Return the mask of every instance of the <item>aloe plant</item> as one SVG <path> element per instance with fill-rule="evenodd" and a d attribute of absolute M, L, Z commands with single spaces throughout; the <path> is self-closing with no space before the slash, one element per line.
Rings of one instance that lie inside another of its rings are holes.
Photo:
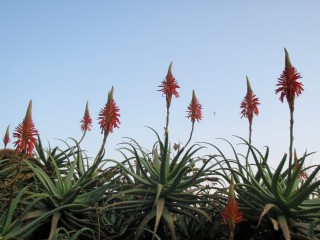
<path fill-rule="evenodd" d="M 126 175 L 125 187 L 123 189 L 107 200 L 109 204 L 103 208 L 103 212 L 119 212 L 119 214 L 129 214 L 129 218 L 127 222 L 127 229 L 131 228 L 136 228 L 134 239 L 139 239 L 146 228 L 153 230 L 152 238 L 155 238 L 160 225 L 163 231 L 168 229 L 170 233 L 164 235 L 165 238 L 176 239 L 175 221 L 178 215 L 183 215 L 196 221 L 201 225 L 200 216 L 205 217 L 207 221 L 211 221 L 211 217 L 203 206 L 203 203 L 215 205 L 213 202 L 214 198 L 210 193 L 205 192 L 203 185 L 206 181 L 214 181 L 218 182 L 215 177 L 213 169 L 215 165 L 208 165 L 212 157 L 198 158 L 194 156 L 203 147 L 198 145 L 194 145 L 187 147 L 191 140 L 194 129 L 194 122 L 202 120 L 202 106 L 199 102 L 194 91 L 192 93 L 192 99 L 188 107 L 188 113 L 187 117 L 191 120 L 192 126 L 189 138 L 184 147 L 174 146 L 175 154 L 172 153 L 172 149 L 169 143 L 169 131 L 170 107 L 172 103 L 172 96 L 179 97 L 178 89 L 179 85 L 172 73 L 172 61 L 169 66 L 167 75 L 162 82 L 158 91 L 162 92 L 166 98 L 166 121 L 163 142 L 155 130 L 151 128 L 158 137 L 150 153 L 142 147 L 133 139 L 129 137 L 129 142 L 124 142 L 120 150 L 125 159 L 123 162 L 114 161 Z M 128 151 L 129 156 L 125 155 Z"/>
<path fill-rule="evenodd" d="M 199 206 L 204 202 L 213 204 L 213 195 L 205 192 L 202 186 L 207 181 L 211 180 L 216 181 L 217 179 L 212 174 L 213 165 L 208 165 L 212 157 L 205 159 L 193 157 L 203 147 L 194 145 L 189 148 L 184 147 L 178 150 L 173 157 L 169 143 L 168 136 L 165 137 L 165 141 L 163 143 L 155 130 L 157 141 L 153 148 L 151 153 L 146 151 L 135 141 L 130 138 L 131 142 L 124 143 L 124 147 L 121 150 L 126 159 L 123 163 L 115 162 L 131 179 L 131 186 L 127 190 L 121 191 L 113 196 L 108 201 L 122 196 L 126 196 L 122 201 L 118 201 L 105 207 L 105 211 L 116 210 L 136 212 L 130 222 L 140 222 L 136 232 L 135 239 L 139 238 L 144 228 L 154 220 L 153 229 L 154 233 L 157 233 L 161 218 L 165 222 L 170 231 L 172 239 L 176 239 L 175 228 L 175 215 L 183 215 L 196 221 L 201 225 L 202 223 L 199 219 L 201 215 L 211 222 L 211 217 L 206 211 Z M 128 151 L 132 156 L 127 158 L 125 151 Z M 194 167 L 200 164 L 200 168 Z"/>
<path fill-rule="evenodd" d="M 287 157 L 286 153 L 275 170 L 268 165 L 269 149 L 267 146 L 265 154 L 262 153 L 243 139 L 242 139 L 249 148 L 255 164 L 250 165 L 241 163 L 241 159 L 232 145 L 229 143 L 233 150 L 235 159 L 231 160 L 224 155 L 220 149 L 214 146 L 219 152 L 222 159 L 218 160 L 222 171 L 221 175 L 230 182 L 229 173 L 230 171 L 236 182 L 236 189 L 238 196 L 239 205 L 244 214 L 245 218 L 254 225 L 259 227 L 263 221 L 269 221 L 275 229 L 281 229 L 283 236 L 287 239 L 302 237 L 309 239 L 319 234 L 319 226 L 317 222 L 320 217 L 320 199 L 311 197 L 319 187 L 320 181 L 315 179 L 320 170 L 320 166 L 312 166 L 302 169 L 305 159 L 311 154 L 306 154 L 296 161 L 299 163 L 296 167 L 292 166 L 286 170 L 284 167 Z M 309 171 L 311 172 L 308 178 L 303 182 L 298 176 L 301 171 Z M 289 175 L 289 169 L 294 170 Z M 250 161 L 243 159 L 246 163 Z"/>
<path fill-rule="evenodd" d="M 14 199 L 12 199 L 7 207 L 3 206 L 0 210 L 0 239 L 7 239 L 5 240 L 14 239 L 34 239 L 31 237 L 39 227 L 46 222 L 49 217 L 57 212 L 75 206 L 71 204 L 68 204 L 44 213 L 38 216 L 36 219 L 30 220 L 30 216 L 34 215 L 33 209 L 39 201 L 41 201 L 42 197 L 32 198 L 32 202 L 27 199 L 30 197 L 23 196 L 27 194 L 27 188 L 23 188 L 19 193 Z"/>
<path fill-rule="evenodd" d="M 103 200 L 110 185 L 108 182 L 114 175 L 112 172 L 99 174 L 99 170 L 103 165 L 102 155 L 97 157 L 91 166 L 85 167 L 86 156 L 83 155 L 79 145 L 73 147 L 69 147 L 66 151 L 54 150 L 54 154 L 50 151 L 46 151 L 46 163 L 52 165 L 52 172 L 48 173 L 42 169 L 40 165 L 35 163 L 34 159 L 27 161 L 29 168 L 34 172 L 41 184 L 41 193 L 34 192 L 34 196 L 40 195 L 44 198 L 37 205 L 38 210 L 29 214 L 29 217 L 36 218 L 59 207 L 62 211 L 57 211 L 52 215 L 51 222 L 51 227 L 49 239 L 53 239 L 54 234 L 59 226 L 63 226 L 70 230 L 80 228 L 98 229 L 99 225 L 95 220 L 89 218 L 96 215 L 96 204 Z M 66 161 L 61 170 L 55 162 L 63 162 L 59 157 Z M 92 231 L 85 231 L 81 234 L 91 234 L 86 237 L 93 237 Z M 71 205 L 68 209 L 62 207 L 66 205 Z"/>

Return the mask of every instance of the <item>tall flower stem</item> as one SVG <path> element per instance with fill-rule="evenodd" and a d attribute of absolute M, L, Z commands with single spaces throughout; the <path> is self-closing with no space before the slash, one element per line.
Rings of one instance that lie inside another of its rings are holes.
<path fill-rule="evenodd" d="M 249 123 L 249 137 L 248 142 L 249 144 L 246 156 L 247 163 L 248 161 L 248 157 L 250 152 L 250 148 L 252 140 L 252 123 Z"/>
<path fill-rule="evenodd" d="M 293 155 L 293 140 L 294 142 L 293 130 L 294 120 L 293 115 L 294 109 L 290 109 L 290 137 L 289 154 L 289 166 L 288 179 L 291 179 L 292 161 Z"/>
<path fill-rule="evenodd" d="M 83 132 L 81 139 L 79 141 L 79 145 L 81 143 L 84 138 L 86 134 L 86 132 Z"/>
<path fill-rule="evenodd" d="M 251 141 L 252 138 L 252 124 L 249 124 L 249 142 L 250 146 L 251 144 L 252 139 Z"/>
<path fill-rule="evenodd" d="M 168 130 L 169 126 L 170 113 L 170 109 L 169 106 L 167 106 L 166 119 L 165 134 L 168 135 L 169 129 Z"/>
<path fill-rule="evenodd" d="M 105 133 L 103 139 L 102 144 L 97 156 L 100 157 L 104 154 L 103 153 L 105 146 L 108 135 L 108 134 Z"/>
<path fill-rule="evenodd" d="M 186 147 L 190 142 L 191 141 L 194 130 L 194 120 L 192 123 L 192 126 L 189 138 L 185 146 Z"/>
<path fill-rule="evenodd" d="M 230 235 L 229 240 L 234 240 L 234 228 L 233 227 L 229 227 Z"/>
<path fill-rule="evenodd" d="M 285 55 L 285 68 L 282 73 L 278 79 L 277 85 L 275 85 L 279 87 L 275 90 L 275 94 L 280 93 L 280 99 L 282 103 L 285 96 L 289 105 L 290 113 L 290 135 L 289 156 L 288 177 L 288 181 L 290 181 L 292 168 L 293 148 L 293 141 L 294 139 L 293 134 L 293 130 L 294 120 L 293 116 L 295 104 L 295 98 L 301 94 L 303 90 L 303 83 L 296 81 L 301 78 L 302 78 L 300 74 L 294 66 L 292 66 L 288 51 L 284 47 Z"/>
<path fill-rule="evenodd" d="M 179 93 L 177 92 L 177 88 L 179 88 L 179 86 L 177 82 L 172 74 L 172 62 L 171 62 L 168 69 L 168 72 L 165 78 L 162 82 L 160 86 L 158 87 L 162 88 L 157 91 L 161 91 L 166 97 L 166 105 L 167 111 L 166 118 L 165 135 L 169 135 L 168 134 L 169 128 L 168 130 L 169 124 L 170 108 L 171 104 L 172 96 L 175 95 L 175 97 L 179 97 Z"/>
<path fill-rule="evenodd" d="M 13 179 L 11 188 L 10 201 L 11 201 L 16 183 L 18 178 L 21 173 L 22 167 L 22 161 L 26 158 L 32 156 L 33 152 L 33 150 L 37 141 L 36 136 L 38 135 L 38 131 L 35 127 L 35 125 L 32 118 L 32 100 L 30 100 L 28 106 L 25 117 L 24 118 L 22 122 L 16 128 L 13 134 L 13 136 L 18 139 L 14 142 L 14 146 L 16 147 L 16 151 L 19 155 L 19 157 L 18 164 L 16 169 L 16 173 Z"/>
<path fill-rule="evenodd" d="M 13 136 L 18 139 L 14 142 L 14 146 L 16 147 L 16 151 L 19 155 L 19 157 L 18 164 L 16 169 L 16 173 L 13 179 L 11 187 L 10 200 L 9 202 L 11 202 L 13 195 L 14 189 L 22 169 L 22 162 L 25 158 L 30 157 L 32 156 L 33 152 L 33 150 L 37 141 L 36 136 L 38 135 L 38 131 L 35 127 L 35 125 L 32 119 L 32 100 L 30 100 L 28 106 L 26 114 L 22 122 L 16 128 L 13 134 Z"/>
<path fill-rule="evenodd" d="M 241 118 L 245 116 L 248 120 L 249 124 L 249 144 L 247 153 L 246 158 L 246 164 L 248 164 L 248 157 L 250 152 L 250 148 L 252 136 L 252 124 L 254 115 L 258 115 L 259 114 L 258 105 L 260 104 L 259 101 L 259 100 L 253 92 L 253 91 L 250 84 L 249 78 L 246 75 L 247 88 L 247 92 L 245 96 L 243 101 L 241 103 L 240 108 L 242 109 L 241 114 L 242 114 Z"/>
<path fill-rule="evenodd" d="M 223 224 L 227 224 L 229 228 L 229 239 L 232 240 L 234 239 L 234 235 L 235 229 L 237 224 L 241 222 L 243 218 L 243 214 L 239 208 L 235 197 L 234 185 L 233 176 L 231 176 L 230 184 L 228 194 L 228 201 L 226 206 L 224 210 L 221 214 L 223 219 Z"/>
<path fill-rule="evenodd" d="M 101 133 L 105 134 L 102 142 L 102 145 L 98 153 L 97 158 L 100 158 L 103 154 L 103 152 L 107 138 L 110 132 L 111 133 L 112 133 L 114 128 L 119 128 L 120 121 L 119 119 L 120 115 L 119 113 L 119 109 L 114 100 L 113 96 L 114 92 L 114 88 L 112 87 L 108 94 L 108 98 L 107 102 L 104 107 L 105 108 L 102 108 L 99 114 L 99 118 L 98 118 L 101 130 Z"/>

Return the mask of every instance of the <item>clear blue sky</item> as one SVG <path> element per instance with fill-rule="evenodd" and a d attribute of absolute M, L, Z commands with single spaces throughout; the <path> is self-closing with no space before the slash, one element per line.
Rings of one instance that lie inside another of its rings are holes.
<path fill-rule="evenodd" d="M 69 137 L 81 139 L 80 123 L 87 99 L 93 121 L 93 129 L 83 142 L 82 147 L 88 151 L 90 156 L 95 156 L 103 139 L 97 121 L 98 113 L 107 100 L 107 94 L 111 87 L 115 88 L 115 99 L 120 109 L 120 128 L 110 135 L 107 142 L 107 157 L 122 160 L 116 150 L 118 143 L 125 141 L 124 137 L 132 137 L 149 149 L 156 139 L 153 133 L 143 126 L 154 127 L 161 135 L 165 124 L 165 99 L 157 89 L 167 72 L 169 64 L 173 60 L 173 74 L 180 85 L 180 97 L 172 101 L 170 131 L 171 142 L 187 142 L 192 123 L 184 116 L 194 88 L 203 109 L 203 120 L 195 126 L 193 142 L 204 141 L 215 144 L 227 153 L 229 149 L 226 144 L 216 138 L 225 138 L 236 144 L 241 142 L 232 135 L 248 138 L 248 120 L 240 118 L 240 104 L 246 92 L 245 75 L 249 77 L 254 92 L 260 100 L 260 115 L 253 120 L 253 144 L 261 150 L 267 145 L 271 148 L 271 163 L 276 164 L 289 147 L 289 110 L 286 102 L 282 103 L 274 92 L 277 80 L 284 67 L 284 46 L 288 49 L 293 64 L 303 76 L 304 92 L 296 101 L 294 143 L 300 156 L 304 151 L 319 151 L 319 97 L 320 83 L 318 73 L 319 66 L 320 40 L 320 2 L 315 0 L 307 3 L 300 1 L 183 1 L 179 0 L 169 1 L 43 1 L 0 1 L 0 81 L 1 85 L 0 104 L 1 113 L 0 124 L 1 140 L 9 123 L 13 147 L 12 132 L 24 117 L 29 100 L 33 99 L 33 119 L 46 146 L 48 140 L 52 146 L 60 145 L 56 138 L 65 140 Z M 310 158 L 316 164 L 319 158 L 317 154 Z M 238 152 L 245 152 L 243 146 L 237 146 Z"/>

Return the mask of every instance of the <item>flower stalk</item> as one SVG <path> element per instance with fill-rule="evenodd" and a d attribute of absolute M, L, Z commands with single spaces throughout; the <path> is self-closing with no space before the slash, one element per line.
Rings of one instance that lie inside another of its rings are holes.
<path fill-rule="evenodd" d="M 169 118 L 170 112 L 170 108 L 171 104 L 172 96 L 175 95 L 175 97 L 179 97 L 179 93 L 177 92 L 177 88 L 180 88 L 172 73 L 172 62 L 171 62 L 168 69 L 168 72 L 165 78 L 162 82 L 158 91 L 161 91 L 166 97 L 166 108 L 167 112 L 166 115 L 166 119 L 165 134 L 168 135 Z"/>
<path fill-rule="evenodd" d="M 13 196 L 14 191 L 18 178 L 21 173 L 22 167 L 22 160 L 26 158 L 26 157 L 30 157 L 32 156 L 35 145 L 37 143 L 38 131 L 35 127 L 35 125 L 32 118 L 32 100 L 30 100 L 28 106 L 26 114 L 23 120 L 16 128 L 13 134 L 13 136 L 18 139 L 13 143 L 16 148 L 16 150 L 15 150 L 19 155 L 20 159 L 19 159 L 15 175 L 13 178 L 11 185 L 11 190 L 9 200 L 8 204 L 12 202 Z M 9 131 L 9 127 L 8 126 L 7 131 Z"/>
<path fill-rule="evenodd" d="M 294 138 L 293 134 L 294 118 L 295 98 L 301 94 L 304 89 L 302 83 L 297 81 L 298 79 L 302 78 L 300 74 L 294 66 L 292 66 L 288 51 L 284 47 L 285 55 L 285 68 L 284 70 L 278 79 L 277 85 L 275 85 L 279 87 L 275 90 L 275 94 L 280 93 L 280 99 L 282 103 L 285 96 L 289 105 L 290 113 L 290 135 L 289 156 L 289 160 L 288 179 L 291 179 L 291 174 L 293 154 L 293 144 Z"/>
<path fill-rule="evenodd" d="M 231 176 L 231 178 L 228 195 L 228 201 L 226 206 L 224 212 L 221 213 L 223 220 L 222 224 L 228 224 L 229 228 L 230 238 L 228 239 L 233 240 L 234 238 L 234 234 L 236 226 L 236 225 L 242 221 L 243 215 L 241 211 L 239 210 L 237 202 L 235 197 L 234 186 L 233 176 Z"/>
<path fill-rule="evenodd" d="M 253 92 L 250 82 L 248 77 L 246 75 L 247 88 L 247 92 L 245 96 L 243 101 L 241 103 L 240 108 L 242 109 L 241 114 L 242 114 L 241 118 L 245 116 L 248 120 L 249 124 L 249 145 L 251 145 L 252 139 L 252 124 L 254 115 L 258 116 L 259 113 L 258 106 L 260 103 L 259 104 L 259 100 Z M 247 158 L 251 149 L 249 148 L 247 154 Z"/>
<path fill-rule="evenodd" d="M 103 151 L 108 135 L 113 132 L 114 128 L 119 128 L 120 121 L 119 119 L 120 115 L 119 112 L 119 108 L 116 104 L 113 97 L 114 91 L 114 87 L 112 87 L 108 94 L 108 98 L 107 102 L 104 107 L 101 110 L 98 118 L 101 130 L 101 133 L 105 134 L 104 135 L 104 136 L 101 148 L 98 155 L 101 155 Z"/>

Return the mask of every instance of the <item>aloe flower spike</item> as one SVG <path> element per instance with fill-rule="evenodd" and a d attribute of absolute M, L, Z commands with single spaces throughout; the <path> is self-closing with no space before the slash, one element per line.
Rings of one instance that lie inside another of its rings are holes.
<path fill-rule="evenodd" d="M 108 134 L 112 132 L 115 127 L 119 128 L 120 121 L 119 118 L 120 114 L 119 113 L 119 108 L 117 107 L 113 97 L 114 92 L 114 88 L 112 85 L 112 87 L 108 94 L 108 99 L 106 104 L 104 108 L 100 111 L 98 120 L 100 120 L 99 122 L 101 130 L 105 135 L 110 135 Z"/>
<path fill-rule="evenodd" d="M 34 123 L 32 119 L 32 100 L 30 100 L 26 114 L 26 115 L 22 123 L 21 122 L 17 128 L 16 128 L 14 133 L 13 136 L 18 139 L 14 142 L 14 144 L 17 152 L 31 156 L 37 140 L 36 136 L 38 135 L 38 131 L 35 127 Z"/>
<path fill-rule="evenodd" d="M 228 197 L 227 207 L 226 205 L 224 212 L 221 214 L 224 220 L 223 224 L 228 224 L 230 233 L 230 240 L 233 240 L 234 238 L 234 232 L 236 225 L 242 221 L 243 215 L 241 211 L 239 210 L 238 205 L 236 201 L 234 190 L 234 183 L 233 176 L 231 176 L 230 184 L 229 188 Z"/>
<path fill-rule="evenodd" d="M 84 115 L 80 122 L 81 124 L 81 129 L 83 133 L 83 134 L 79 142 L 79 144 L 81 143 L 85 136 L 87 131 L 90 131 L 92 126 L 92 119 L 90 115 L 89 110 L 88 102 L 87 100 L 86 105 Z"/>
<path fill-rule="evenodd" d="M 194 128 L 194 124 L 197 119 L 198 123 L 202 118 L 202 106 L 199 102 L 197 98 L 194 90 L 193 89 L 192 95 L 192 99 L 188 107 L 187 113 L 187 118 L 190 118 L 191 120 L 192 126 L 190 134 L 189 139 L 186 144 L 185 147 L 188 145 L 191 140 L 193 134 Z"/>
<path fill-rule="evenodd" d="M 241 114 L 242 114 L 241 118 L 245 116 L 248 120 L 249 124 L 249 144 L 251 144 L 252 126 L 253 119 L 254 115 L 257 115 L 258 117 L 259 112 L 258 105 L 260 104 L 259 101 L 259 100 L 253 92 L 251 86 L 248 76 L 246 76 L 247 88 L 247 92 L 245 96 L 243 101 L 241 103 L 240 108 L 242 109 Z M 248 157 L 249 152 L 249 148 L 248 150 L 247 157 Z"/>
<path fill-rule="evenodd" d="M 180 88 L 177 82 L 172 74 L 172 62 L 171 62 L 168 69 L 168 72 L 165 78 L 162 82 L 158 91 L 161 91 L 166 97 L 166 105 L 167 109 L 166 122 L 165 132 L 166 136 L 168 134 L 169 118 L 169 111 L 171 103 L 172 97 L 174 95 L 176 96 L 174 97 L 179 97 L 179 93 L 177 92 L 177 88 Z"/>
<path fill-rule="evenodd" d="M 82 125 L 81 123 L 81 129 L 83 132 L 90 131 L 92 126 L 92 120 L 90 116 L 88 104 L 88 101 L 87 101 L 84 115 L 82 120 L 81 121 Z"/>
<path fill-rule="evenodd" d="M 188 113 L 187 117 L 190 118 L 192 123 L 194 123 L 196 119 L 199 122 L 202 118 L 202 107 L 197 98 L 194 90 L 193 89 L 192 95 L 192 99 L 189 106 L 188 107 Z"/>
<path fill-rule="evenodd" d="M 303 85 L 302 83 L 297 81 L 298 79 L 302 78 L 300 74 L 301 73 L 298 73 L 296 68 L 292 66 L 289 54 L 286 48 L 284 48 L 285 54 L 285 68 L 278 80 L 277 86 L 279 87 L 275 90 L 275 94 L 280 93 L 280 99 L 282 103 L 284 99 L 285 96 L 289 105 L 290 111 L 294 112 L 294 106 L 295 98 L 299 96 L 302 92 L 304 90 Z"/>
<path fill-rule="evenodd" d="M 101 131 L 104 135 L 102 146 L 99 152 L 99 155 L 102 154 L 106 142 L 107 136 L 108 138 L 109 133 L 112 133 L 114 128 L 119 128 L 120 121 L 119 119 L 120 115 L 119 113 L 119 109 L 115 102 L 113 98 L 114 89 L 113 86 L 112 87 L 108 94 L 108 99 L 106 104 L 105 105 L 101 110 L 98 118 L 101 130 Z"/>
<path fill-rule="evenodd" d="M 282 73 L 278 79 L 277 87 L 279 87 L 275 90 L 275 94 L 280 93 L 280 99 L 282 103 L 285 96 L 289 105 L 290 115 L 290 134 L 289 157 L 289 164 L 288 179 L 290 180 L 291 176 L 291 172 L 293 155 L 293 142 L 294 138 L 293 133 L 294 117 L 293 117 L 295 105 L 295 98 L 299 96 L 302 92 L 304 90 L 302 82 L 298 82 L 298 78 L 299 79 L 303 77 L 298 73 L 296 67 L 292 66 L 288 51 L 284 47 L 285 55 L 285 68 Z"/>

